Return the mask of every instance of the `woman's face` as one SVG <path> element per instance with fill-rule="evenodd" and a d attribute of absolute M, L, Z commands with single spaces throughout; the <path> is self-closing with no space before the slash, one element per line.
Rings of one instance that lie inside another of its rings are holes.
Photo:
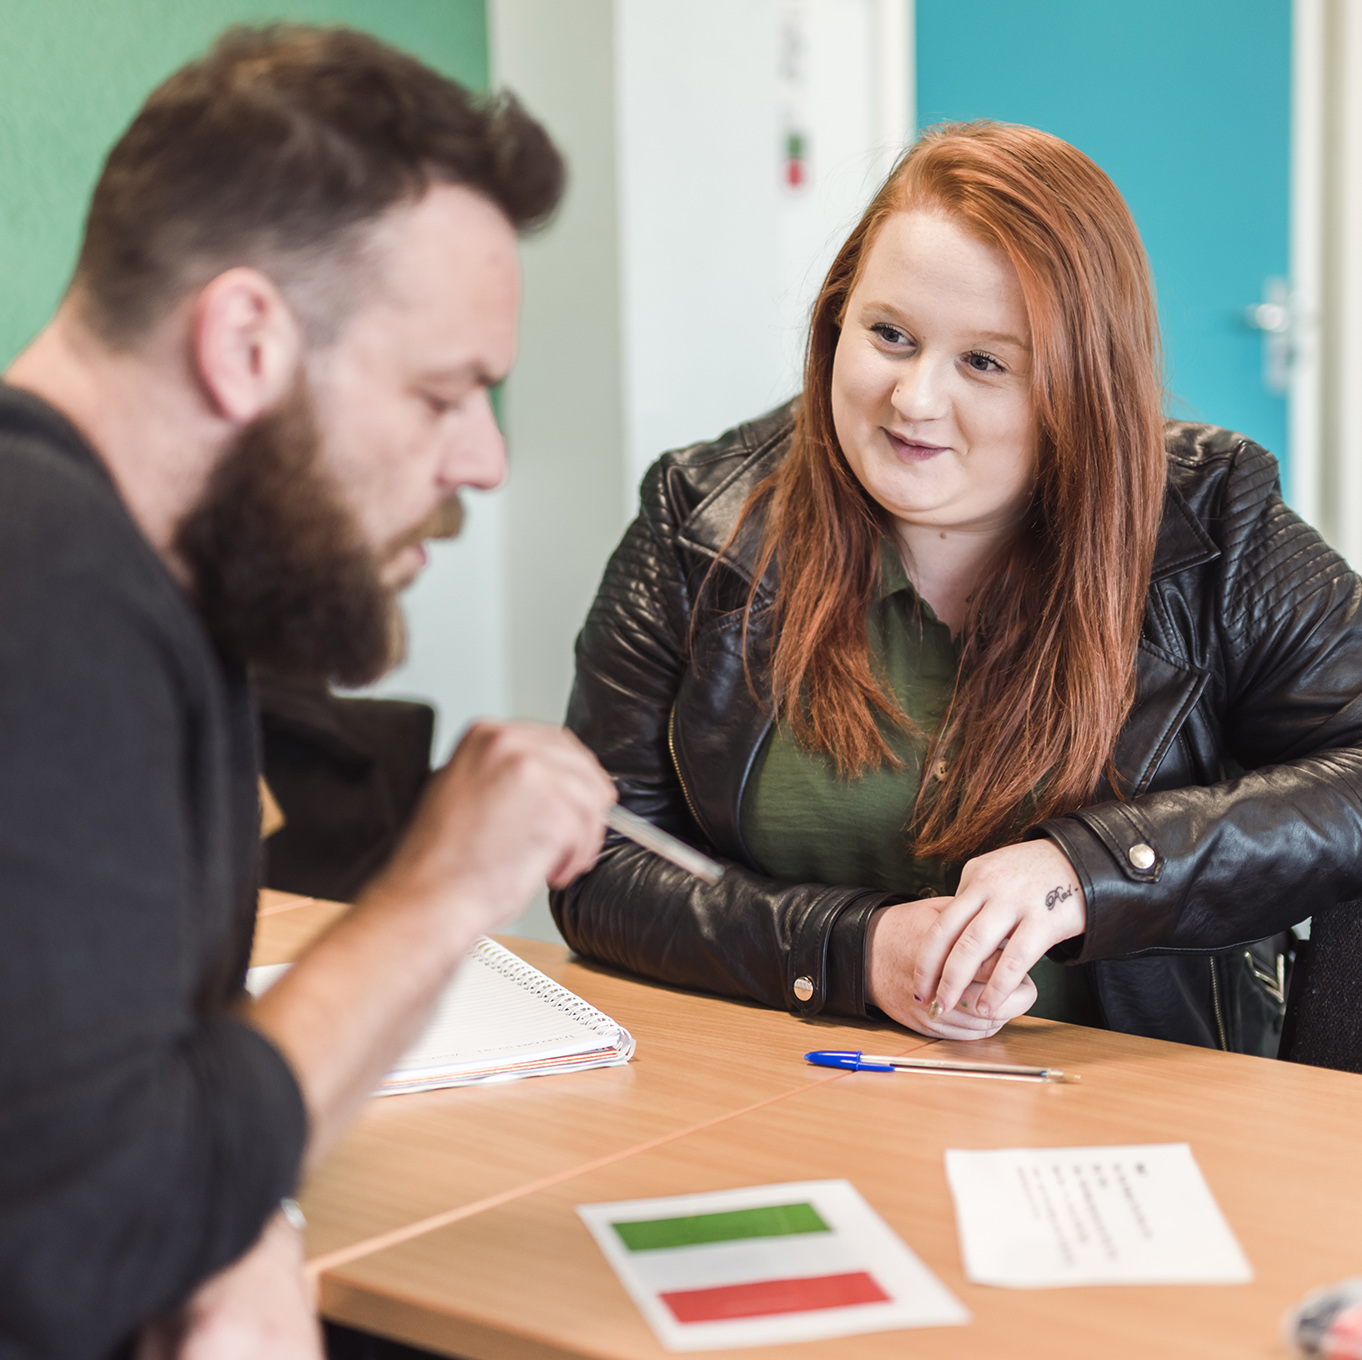
<path fill-rule="evenodd" d="M 834 360 L 831 395 L 835 430 L 847 461 L 866 491 L 902 525 L 995 536 L 1008 532 L 1027 503 L 1034 477 L 1035 447 L 1029 328 L 1019 280 L 1003 252 L 970 236 L 948 217 L 923 210 L 891 215 L 877 234 L 847 305 Z"/>

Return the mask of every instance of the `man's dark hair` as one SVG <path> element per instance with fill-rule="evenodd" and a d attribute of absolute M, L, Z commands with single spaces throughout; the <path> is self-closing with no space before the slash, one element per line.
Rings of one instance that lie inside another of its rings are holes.
<path fill-rule="evenodd" d="M 324 338 L 354 299 L 354 265 L 375 219 L 397 205 L 418 200 L 433 183 L 463 185 L 487 197 L 519 231 L 541 223 L 559 202 L 564 180 L 563 162 L 546 133 L 510 95 L 477 96 L 405 54 L 357 30 L 281 25 L 229 29 L 203 58 L 179 70 L 154 91 L 109 155 L 93 196 L 73 286 L 85 320 L 106 342 L 122 349 L 134 345 L 184 294 L 234 265 L 253 265 L 269 273 L 299 309 L 315 338 Z"/>

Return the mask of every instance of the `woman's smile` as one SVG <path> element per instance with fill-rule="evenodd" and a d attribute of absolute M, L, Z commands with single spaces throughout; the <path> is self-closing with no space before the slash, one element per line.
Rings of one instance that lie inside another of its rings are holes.
<path fill-rule="evenodd" d="M 884 432 L 896 456 L 905 462 L 912 463 L 923 462 L 949 451 L 949 446 L 938 445 L 896 434 L 885 428 Z"/>

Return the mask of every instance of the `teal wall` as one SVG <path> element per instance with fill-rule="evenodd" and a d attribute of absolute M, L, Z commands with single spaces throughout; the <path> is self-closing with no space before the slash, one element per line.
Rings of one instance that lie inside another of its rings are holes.
<path fill-rule="evenodd" d="M 204 50 L 228 24 L 285 18 L 358 27 L 399 45 L 464 84 L 485 89 L 488 79 L 485 0 L 289 0 L 278 6 L 241 0 L 0 0 L 0 231 L 0 367 L 5 366 L 47 320 L 63 292 L 74 262 L 88 198 L 104 156 L 150 90 L 173 70 Z"/>
<path fill-rule="evenodd" d="M 1284 456 L 1286 433 L 1285 400 L 1266 391 L 1261 380 L 1261 341 L 1242 322 L 1243 308 L 1260 300 L 1264 277 L 1288 273 L 1291 0 L 994 0 L 916 0 L 917 88 L 919 125 L 947 118 L 989 117 L 1039 126 L 1077 145 L 1104 168 L 1124 193 L 1142 233 L 1153 266 L 1167 351 L 1170 413 L 1237 428 Z"/>

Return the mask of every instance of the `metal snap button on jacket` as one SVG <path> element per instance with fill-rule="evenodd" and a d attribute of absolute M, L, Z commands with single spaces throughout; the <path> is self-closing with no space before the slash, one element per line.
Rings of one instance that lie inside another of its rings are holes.
<path fill-rule="evenodd" d="M 802 1002 L 810 1001 L 814 993 L 814 985 L 812 979 L 807 976 L 801 976 L 793 983 L 793 990 L 797 999 Z"/>
<path fill-rule="evenodd" d="M 1128 858 L 1133 867 L 1142 871 L 1152 868 L 1156 860 L 1156 855 L 1152 847 L 1145 843 L 1138 843 L 1128 848 Z"/>

